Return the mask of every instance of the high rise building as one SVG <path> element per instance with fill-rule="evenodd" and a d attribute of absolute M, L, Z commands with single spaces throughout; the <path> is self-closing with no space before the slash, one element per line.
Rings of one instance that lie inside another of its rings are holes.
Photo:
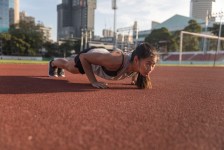
<path fill-rule="evenodd" d="M 87 31 L 93 33 L 94 29 L 94 23 L 96 4 L 96 0 L 62 0 L 62 4 L 59 4 L 57 7 L 58 21 L 57 27 L 58 26 L 57 34 L 57 38 L 58 40 L 63 39 L 76 38 L 80 38 L 81 36 L 82 30 L 89 30 Z"/>
<path fill-rule="evenodd" d="M 19 0 L 14 0 L 14 19 L 13 23 L 19 23 L 20 17 L 20 12 L 19 14 L 20 10 L 19 7 L 20 9 Z"/>
<path fill-rule="evenodd" d="M 19 0 L 0 0 L 0 32 L 6 32 L 9 28 L 11 24 L 14 24 L 19 22 Z"/>
<path fill-rule="evenodd" d="M 205 17 L 206 19 L 207 13 L 212 13 L 212 3 L 216 1 L 214 0 L 191 0 L 190 7 L 190 17 L 192 17 L 198 19 L 203 19 L 204 21 Z"/>

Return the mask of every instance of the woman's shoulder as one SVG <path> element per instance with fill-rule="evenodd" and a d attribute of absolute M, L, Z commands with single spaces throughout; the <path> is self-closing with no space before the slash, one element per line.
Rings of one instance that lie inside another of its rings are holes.
<path fill-rule="evenodd" d="M 103 48 L 92 48 L 94 49 L 90 49 L 87 53 L 110 53 L 107 49 Z"/>
<path fill-rule="evenodd" d="M 119 50 L 115 50 L 111 52 L 111 54 L 118 55 L 122 55 L 123 53 L 123 52 Z"/>

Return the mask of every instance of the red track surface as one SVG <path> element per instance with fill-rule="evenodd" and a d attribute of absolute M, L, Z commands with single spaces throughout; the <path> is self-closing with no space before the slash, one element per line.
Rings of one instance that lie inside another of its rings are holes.
<path fill-rule="evenodd" d="M 59 150 L 66 149 L 77 150 L 81 149 L 102 150 L 138 150 L 142 149 L 147 150 L 180 150 L 184 149 L 195 150 L 224 150 L 224 68 L 194 67 L 157 67 L 152 76 L 152 80 L 154 85 L 152 90 L 139 90 L 129 84 L 130 80 L 111 82 L 109 89 L 94 89 L 89 85 L 86 77 L 81 75 L 73 75 L 66 72 L 66 78 L 51 78 L 47 77 L 47 65 L 0 65 L 0 150 L 13 150 L 17 149 L 38 150 L 42 149 L 51 150 Z"/>

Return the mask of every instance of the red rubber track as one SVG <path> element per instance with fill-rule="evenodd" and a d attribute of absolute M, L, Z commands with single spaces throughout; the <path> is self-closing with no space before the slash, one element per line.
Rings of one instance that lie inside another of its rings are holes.
<path fill-rule="evenodd" d="M 131 80 L 117 81 L 109 81 L 109 89 L 95 89 L 90 86 L 85 75 L 74 75 L 66 72 L 66 78 L 49 78 L 47 72 L 47 65 L 0 64 L 0 150 L 15 150 L 15 149 L 28 150 L 93 150 L 181 150 L 185 149 L 192 150 L 224 150 L 224 68 L 218 67 L 157 67 L 152 76 L 153 86 L 153 90 L 140 90 L 129 84 Z"/>

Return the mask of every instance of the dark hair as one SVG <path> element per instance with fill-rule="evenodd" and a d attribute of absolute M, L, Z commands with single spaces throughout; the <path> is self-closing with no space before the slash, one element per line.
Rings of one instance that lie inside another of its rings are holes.
<path fill-rule="evenodd" d="M 132 53 L 131 60 L 129 61 L 133 62 L 134 61 L 134 57 L 137 56 L 139 60 L 144 59 L 150 57 L 153 59 L 151 60 L 155 60 L 155 64 L 156 63 L 158 59 L 158 55 L 155 47 L 154 47 L 148 43 L 144 42 L 146 43 L 143 43 L 138 46 L 137 47 Z M 136 83 L 137 87 L 143 89 L 147 89 L 152 88 L 152 86 L 151 81 L 149 76 L 145 77 L 139 73 L 138 74 L 138 75 Z"/>

